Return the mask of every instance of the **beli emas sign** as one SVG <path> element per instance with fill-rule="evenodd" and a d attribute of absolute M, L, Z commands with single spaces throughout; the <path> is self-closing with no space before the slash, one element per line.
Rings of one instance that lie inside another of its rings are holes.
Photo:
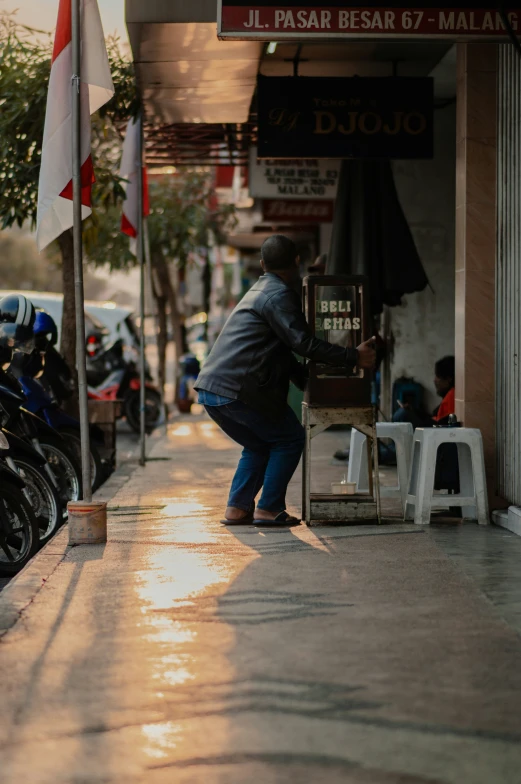
<path fill-rule="evenodd" d="M 348 300 L 320 300 L 317 304 L 317 312 L 325 315 L 316 318 L 315 327 L 316 331 L 341 330 L 343 331 L 360 330 L 361 326 L 361 321 L 360 317 L 351 317 L 351 302 Z"/>

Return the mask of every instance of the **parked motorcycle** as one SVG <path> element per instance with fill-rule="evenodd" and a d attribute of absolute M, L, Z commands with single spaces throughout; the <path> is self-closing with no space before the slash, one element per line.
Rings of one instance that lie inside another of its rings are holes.
<path fill-rule="evenodd" d="M 81 469 L 74 452 L 60 432 L 49 422 L 42 418 L 38 409 L 31 411 L 30 389 L 14 377 L 10 372 L 0 371 L 0 420 L 2 425 L 32 445 L 35 450 L 45 459 L 45 469 L 60 497 L 62 513 L 66 517 L 67 501 L 78 501 L 81 497 Z M 29 378 L 29 382 L 41 390 L 38 383 Z"/>
<path fill-rule="evenodd" d="M 24 494 L 25 487 L 23 479 L 8 467 L 5 461 L 5 453 L 9 448 L 9 443 L 6 437 L 0 431 L 0 574 L 7 575 L 14 575 L 22 569 L 38 550 L 39 546 L 39 532 L 38 523 L 31 506 Z"/>
<path fill-rule="evenodd" d="M 69 462 L 67 466 L 67 475 L 69 476 L 70 490 L 73 496 L 68 500 L 78 500 L 81 496 L 81 449 L 80 424 L 78 420 L 64 412 L 39 383 L 29 376 L 21 375 L 17 378 L 25 399 L 25 408 L 30 412 L 37 415 L 66 446 Z M 104 435 L 100 428 L 95 425 L 90 425 L 91 474 L 93 491 L 97 490 L 106 478 L 111 469 L 106 469 L 100 453 L 104 446 Z M 55 456 L 58 461 L 56 439 L 52 445 L 46 437 L 45 442 L 47 451 Z M 65 460 L 59 459 L 64 469 L 66 465 Z M 76 475 L 76 480 L 72 481 L 73 469 Z"/>
<path fill-rule="evenodd" d="M 8 467 L 20 476 L 24 484 L 24 494 L 31 506 L 38 524 L 40 545 L 44 544 L 53 536 L 64 521 L 63 506 L 57 491 L 45 468 L 47 464 L 46 458 L 25 441 L 2 427 L 1 432 L 9 445 L 2 451 Z"/>
<path fill-rule="evenodd" d="M 63 521 L 63 508 L 50 471 L 45 456 L 31 444 L 31 438 L 24 432 L 19 436 L 8 431 L 3 427 L 2 432 L 7 442 L 7 449 L 4 444 L 3 456 L 9 468 L 20 475 L 25 486 L 23 491 L 35 514 L 38 524 L 41 544 L 52 536 Z M 3 382 L 7 377 L 5 370 L 12 360 L 13 352 L 31 354 L 34 349 L 34 338 L 33 329 L 35 318 L 35 310 L 31 303 L 22 295 L 12 295 L 0 299 L 0 364 Z M 10 421 L 9 404 L 18 412 L 20 408 L 20 402 L 15 393 L 11 393 L 6 387 L 0 403 L 0 416 L 3 425 Z M 20 419 L 16 416 L 16 423 L 20 425 Z M 7 409 L 1 402 L 7 402 Z"/>
<path fill-rule="evenodd" d="M 91 363 L 93 369 L 88 372 L 89 398 L 97 400 L 122 400 L 122 412 L 130 426 L 136 433 L 140 433 L 140 392 L 141 386 L 139 373 L 135 363 L 125 361 L 123 353 L 123 340 L 119 339 L 112 344 L 109 348 L 100 352 L 96 358 Z M 151 381 L 151 376 L 147 371 L 147 380 L 145 386 L 145 423 L 147 432 L 151 432 L 160 423 L 161 413 L 161 395 Z"/>
<path fill-rule="evenodd" d="M 69 477 L 69 500 L 77 500 L 81 495 L 81 442 L 79 421 L 62 410 L 61 403 L 72 395 L 74 386 L 72 374 L 66 363 L 54 347 L 57 340 L 57 328 L 53 319 L 44 311 L 38 310 L 34 326 L 35 348 L 30 355 L 19 354 L 14 357 L 10 367 L 10 375 L 15 376 L 25 399 L 25 407 L 31 412 L 38 415 L 66 445 L 69 461 L 61 460 L 57 454 L 56 444 L 51 445 L 46 438 L 46 454 L 52 456 L 53 462 L 60 462 Z M 103 431 L 97 425 L 90 425 L 91 471 L 93 490 L 97 489 L 113 470 L 111 450 L 105 450 L 105 439 Z M 78 480 L 71 484 L 73 466 Z"/>

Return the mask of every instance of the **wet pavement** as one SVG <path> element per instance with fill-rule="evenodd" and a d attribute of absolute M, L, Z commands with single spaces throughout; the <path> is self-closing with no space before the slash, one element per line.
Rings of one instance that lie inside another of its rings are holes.
<path fill-rule="evenodd" d="M 0 726 L 0 782 L 93 782 L 238 784 L 244 782 L 404 784 L 440 782 L 498 784 L 521 781 L 521 621 L 520 538 L 502 529 L 455 523 L 419 528 L 399 522 L 396 508 L 388 507 L 389 524 L 272 531 L 243 526 L 226 529 L 218 524 L 238 450 L 204 417 L 186 417 L 169 427 L 168 436 L 155 442 L 150 464 L 136 471 L 110 502 L 109 542 L 104 546 L 67 548 L 42 588 L 24 608 L 17 623 L 0 638 L 0 677 L 3 721 Z M 317 491 L 343 472 L 329 457 L 346 439 L 337 431 L 317 437 L 314 480 Z M 290 488 L 291 508 L 299 509 L 300 486 L 298 475 Z"/>

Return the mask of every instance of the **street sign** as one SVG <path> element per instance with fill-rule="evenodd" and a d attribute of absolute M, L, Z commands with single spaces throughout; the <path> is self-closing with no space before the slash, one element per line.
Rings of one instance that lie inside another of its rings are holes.
<path fill-rule="evenodd" d="M 249 182 L 250 196 L 261 198 L 282 198 L 286 200 L 305 199 L 335 199 L 340 167 L 340 160 L 319 160 L 309 157 L 298 159 L 288 156 L 282 160 L 257 160 L 257 147 L 252 147 L 250 151 Z"/>
<path fill-rule="evenodd" d="M 366 4 L 341 0 L 327 0 L 323 3 L 286 0 L 280 3 L 275 0 L 218 0 L 218 36 L 223 38 L 256 39 L 282 41 L 297 38 L 301 40 L 354 38 L 372 40 L 379 38 L 429 38 L 465 41 L 480 39 L 491 41 L 505 41 L 507 34 L 498 6 L 492 0 L 461 0 L 453 7 L 431 0 L 421 7 L 409 0 L 400 0 L 395 4 L 379 5 L 378 0 L 371 0 Z M 520 2 L 505 3 L 511 26 L 515 32 L 521 31 Z"/>
<path fill-rule="evenodd" d="M 284 222 L 314 224 L 321 223 L 331 223 L 333 219 L 334 202 L 331 200 L 314 200 L 265 199 L 263 202 L 263 221 L 267 222 L 280 223 Z"/>
<path fill-rule="evenodd" d="M 431 158 L 433 154 L 433 82 L 432 78 L 406 77 L 272 77 L 258 76 L 258 154 L 260 158 L 286 158 L 292 154 L 307 157 L 412 159 Z"/>

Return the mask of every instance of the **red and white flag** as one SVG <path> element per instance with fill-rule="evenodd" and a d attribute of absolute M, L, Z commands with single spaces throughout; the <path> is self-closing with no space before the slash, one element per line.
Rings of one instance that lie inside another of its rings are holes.
<path fill-rule="evenodd" d="M 71 0 L 60 0 L 48 92 L 39 184 L 37 222 L 37 244 L 40 251 L 73 225 L 72 180 L 72 43 Z M 91 129 L 90 116 L 112 98 L 114 91 L 97 0 L 80 0 L 81 40 L 81 148 L 82 220 L 91 213 L 91 188 L 94 178 L 91 150 Z"/>
<path fill-rule="evenodd" d="M 131 119 L 128 124 L 123 149 L 119 175 L 128 182 L 124 186 L 126 193 L 126 198 L 123 204 L 123 211 L 121 225 L 121 231 L 131 237 L 130 250 L 136 255 L 137 245 L 135 241 L 138 235 L 138 193 L 139 171 L 139 152 L 140 119 Z M 143 166 L 143 217 L 149 216 L 149 200 L 147 170 Z"/>

